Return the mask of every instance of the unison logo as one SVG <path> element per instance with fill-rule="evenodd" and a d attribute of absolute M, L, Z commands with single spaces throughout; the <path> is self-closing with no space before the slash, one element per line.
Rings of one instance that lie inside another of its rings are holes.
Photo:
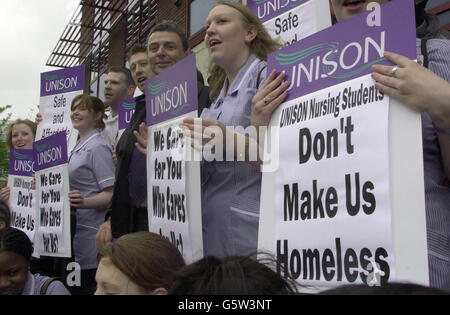
<path fill-rule="evenodd" d="M 37 156 L 37 161 L 39 166 L 43 165 L 44 163 L 52 165 L 56 165 L 62 158 L 62 147 L 60 146 L 56 147 L 52 147 L 48 149 L 46 149 L 50 146 L 47 144 L 41 144 L 43 145 L 36 144 L 36 149 L 38 153 Z"/>
<path fill-rule="evenodd" d="M 22 154 L 16 151 L 15 152 L 14 150 L 13 155 L 15 159 L 23 160 L 28 159 L 32 159 L 26 154 Z"/>
<path fill-rule="evenodd" d="M 131 110 L 135 109 L 136 105 L 136 103 L 135 102 L 129 103 L 124 102 L 122 105 L 122 108 L 126 110 Z"/>
<path fill-rule="evenodd" d="M 22 154 L 14 150 L 13 155 L 15 159 L 14 162 L 14 171 L 19 172 L 35 173 L 34 172 L 34 163 L 31 157 L 25 154 Z"/>
<path fill-rule="evenodd" d="M 69 92 L 74 90 L 77 89 L 78 77 L 64 77 L 60 75 L 54 75 L 44 74 L 45 87 L 45 91 L 48 93 L 56 91 L 61 92 Z"/>
<path fill-rule="evenodd" d="M 382 31 L 378 40 L 371 37 L 365 37 L 363 43 L 357 42 L 351 42 L 344 46 L 337 42 L 321 43 L 293 53 L 279 53 L 275 58 L 281 67 L 291 66 L 291 84 L 288 90 L 292 89 L 295 86 L 300 88 L 304 76 L 308 83 L 326 78 L 341 79 L 348 79 L 362 72 L 377 63 L 386 59 L 382 56 L 385 50 L 385 32 Z"/>
<path fill-rule="evenodd" d="M 254 3 L 253 4 L 257 6 L 257 12 L 258 18 L 262 19 L 263 18 L 267 16 L 283 9 L 286 9 L 294 7 L 298 5 L 307 1 L 309 0 L 248 0 Z"/>
<path fill-rule="evenodd" d="M 168 112 L 173 115 L 177 115 L 182 109 L 189 105 L 187 100 L 188 96 L 187 82 L 181 83 L 177 85 L 173 85 L 168 82 L 164 82 L 159 84 L 149 84 L 148 89 L 150 95 L 153 95 L 150 99 L 150 103 L 152 115 L 156 116 L 162 113 Z"/>

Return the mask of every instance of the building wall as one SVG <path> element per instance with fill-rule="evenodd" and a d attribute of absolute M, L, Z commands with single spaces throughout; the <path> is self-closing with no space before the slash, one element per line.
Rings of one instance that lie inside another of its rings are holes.
<path fill-rule="evenodd" d="M 159 0 L 157 10 L 156 23 L 160 22 L 164 20 L 170 20 L 176 22 L 188 35 L 189 27 L 189 1 L 185 0 L 182 1 L 180 6 L 176 6 L 173 0 Z M 125 66 L 126 51 L 124 50 L 125 44 L 126 26 L 125 19 L 123 16 L 120 21 L 114 25 L 111 31 L 110 44 L 110 53 L 108 59 L 108 66 L 117 65 Z M 189 38 L 189 45 L 196 54 L 197 56 L 197 66 L 200 72 L 202 72 L 206 83 L 209 59 L 209 55 L 203 41 L 205 31 L 200 31 Z M 103 98 L 100 87 L 98 97 Z M 200 0 L 203 1 L 216 1 L 214 0 Z"/>
<path fill-rule="evenodd" d="M 175 6 L 175 0 L 157 0 L 157 9 L 156 22 L 160 22 L 164 20 L 170 20 L 176 23 L 189 35 L 189 0 L 181 0 L 179 6 Z M 110 42 L 110 50 L 108 58 L 108 65 L 120 65 L 125 66 L 126 62 L 125 57 L 126 57 L 125 44 L 126 29 L 125 16 L 122 16 L 118 23 L 115 23 L 111 31 Z M 205 34 L 205 30 L 203 29 L 194 34 L 189 37 L 189 45 L 196 54 L 197 58 L 197 66 L 199 70 L 203 75 L 206 83 L 208 73 L 209 55 L 206 47 L 203 41 Z M 437 13 L 442 25 L 447 25 L 446 29 L 450 29 L 450 9 L 446 9 Z M 427 6 L 427 10 L 432 10 L 436 8 L 444 8 L 450 1 L 448 0 L 429 0 Z M 101 84 L 99 84 L 99 96 L 103 98 Z M 240 1 L 246 6 L 247 0 Z M 216 1 L 214 0 L 195 0 L 198 1 Z M 146 39 L 141 39 L 142 44 Z"/>
<path fill-rule="evenodd" d="M 176 23 L 187 33 L 188 27 L 187 23 L 188 9 L 188 1 L 183 0 L 181 5 L 177 7 L 174 3 L 174 0 L 159 0 L 158 5 L 157 22 L 161 22 L 163 20 L 170 20 Z"/>
<path fill-rule="evenodd" d="M 426 7 L 426 10 L 432 12 L 438 16 L 441 25 L 443 29 L 450 31 L 450 1 L 448 0 L 429 0 Z"/>
<path fill-rule="evenodd" d="M 108 60 L 108 66 L 124 66 L 125 54 L 124 46 L 125 46 L 126 27 L 124 19 L 120 19 L 113 27 L 111 31 L 110 42 L 110 52 Z"/>

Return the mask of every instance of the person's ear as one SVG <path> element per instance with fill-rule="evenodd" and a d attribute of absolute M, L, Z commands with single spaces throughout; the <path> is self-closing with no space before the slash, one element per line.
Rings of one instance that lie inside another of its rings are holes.
<path fill-rule="evenodd" d="M 168 295 L 168 291 L 164 288 L 160 287 L 161 288 L 158 288 L 152 291 L 151 292 L 152 295 Z"/>
<path fill-rule="evenodd" d="M 191 53 L 191 49 L 189 47 L 184 53 L 185 56 L 187 56 Z"/>
<path fill-rule="evenodd" d="M 0 221 L 0 229 L 2 229 L 6 227 L 6 223 L 2 221 Z"/>
<path fill-rule="evenodd" d="M 97 112 L 96 114 L 95 112 L 94 119 L 95 121 L 99 121 L 103 119 L 102 118 L 103 114 L 101 112 Z"/>
<path fill-rule="evenodd" d="M 136 86 L 134 85 L 129 85 L 128 87 L 127 96 L 128 98 L 132 98 L 135 92 Z"/>
<path fill-rule="evenodd" d="M 254 25 L 250 25 L 248 29 L 247 30 L 245 38 L 245 42 L 250 45 L 252 41 L 256 38 L 258 31 L 257 32 L 257 27 Z"/>

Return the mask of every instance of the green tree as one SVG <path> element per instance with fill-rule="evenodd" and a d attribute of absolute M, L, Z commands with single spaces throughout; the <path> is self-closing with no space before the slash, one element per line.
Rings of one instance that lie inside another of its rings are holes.
<path fill-rule="evenodd" d="M 9 149 L 6 143 L 6 136 L 7 130 L 12 113 L 7 113 L 5 117 L 0 120 L 0 187 L 4 187 L 7 182 L 7 178 L 9 170 Z M 11 105 L 4 106 L 0 106 L 0 115 L 1 115 L 11 108 Z"/>

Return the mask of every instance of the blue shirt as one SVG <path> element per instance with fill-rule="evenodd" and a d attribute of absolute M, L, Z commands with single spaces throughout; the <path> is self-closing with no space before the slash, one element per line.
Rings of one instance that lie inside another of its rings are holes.
<path fill-rule="evenodd" d="M 424 164 L 425 202 L 426 209 L 427 237 L 429 268 L 430 286 L 450 291 L 450 189 L 444 168 L 438 139 L 430 117 L 427 113 L 422 113 L 423 154 Z M 432 39 L 427 42 L 428 61 L 429 60 L 428 68 L 441 77 L 450 82 L 450 40 Z M 417 52 L 421 55 L 421 41 L 417 38 Z"/>
<path fill-rule="evenodd" d="M 70 190 L 78 190 L 83 194 L 84 198 L 94 196 L 106 188 L 114 186 L 115 178 L 115 168 L 112 157 L 111 145 L 103 138 L 98 130 L 94 130 L 87 136 L 76 144 L 70 155 L 69 166 Z M 79 263 L 82 269 L 94 269 L 98 266 L 97 259 L 97 251 L 95 241 L 95 237 L 99 227 L 104 221 L 106 209 L 82 209 L 78 208 L 76 214 L 77 222 L 73 245 L 74 247 L 75 261 Z"/>
<path fill-rule="evenodd" d="M 260 171 L 246 162 L 239 161 L 214 161 L 210 162 L 202 161 L 202 213 L 204 256 L 213 255 L 219 257 L 234 255 L 245 255 L 255 252 L 257 248 L 261 179 Z M 201 118 L 217 119 L 227 126 L 241 126 L 245 128 L 250 125 L 252 98 L 256 94 L 258 84 L 257 79 L 260 73 L 260 83 L 266 79 L 266 62 L 262 61 L 251 55 L 246 63 L 239 71 L 227 92 L 228 79 L 226 80 L 219 96 L 211 106 L 203 110 Z"/>

